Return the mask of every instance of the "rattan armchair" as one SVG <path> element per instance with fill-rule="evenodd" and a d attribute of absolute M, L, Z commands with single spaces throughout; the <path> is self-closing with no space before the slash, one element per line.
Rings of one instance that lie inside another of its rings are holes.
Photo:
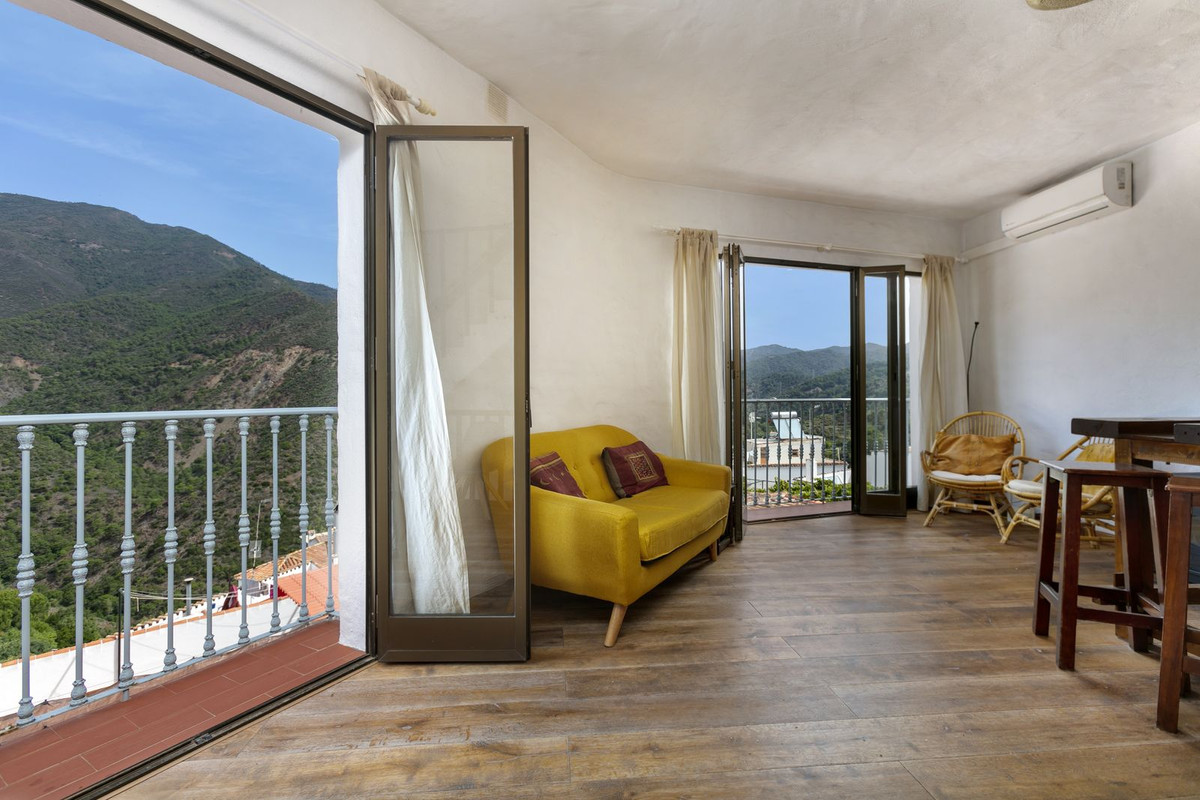
<path fill-rule="evenodd" d="M 925 475 L 932 489 L 937 489 L 936 498 L 924 522 L 924 526 L 930 526 L 938 514 L 955 509 L 984 512 L 991 516 L 997 527 L 998 532 L 1003 538 L 1008 522 L 1005 516 L 1013 510 L 1005 493 L 1005 481 L 1001 474 L 981 475 L 967 475 L 936 469 L 933 452 L 925 451 L 921 457 Z M 1022 429 L 1012 418 L 998 412 L 976 411 L 955 418 L 936 433 L 935 443 L 945 436 L 972 434 L 982 436 L 1013 436 L 1015 456 L 1024 456 L 1025 444 Z M 1019 461 L 1014 466 L 1018 478 L 1025 463 Z"/>
<path fill-rule="evenodd" d="M 1015 455 L 1006 462 L 1002 471 L 1006 491 L 1014 503 L 1009 522 L 1002 534 L 1002 542 L 1006 543 L 1015 527 L 1020 523 L 1039 529 L 1040 521 L 1037 515 L 1041 507 L 1043 496 L 1043 481 L 1041 472 L 1027 480 L 1020 477 L 1020 468 L 1029 463 L 1036 463 L 1037 459 Z M 1114 489 L 1107 486 L 1084 486 L 1081 511 L 1082 541 L 1088 541 L 1096 548 L 1100 542 L 1112 542 L 1116 524 Z M 1114 445 L 1111 439 L 1092 437 L 1082 437 L 1054 460 L 1069 460 L 1112 463 L 1114 459 Z"/>

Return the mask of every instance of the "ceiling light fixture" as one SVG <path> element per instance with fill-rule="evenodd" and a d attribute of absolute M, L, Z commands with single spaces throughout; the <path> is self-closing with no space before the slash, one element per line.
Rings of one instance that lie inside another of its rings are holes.
<path fill-rule="evenodd" d="M 1058 10 L 1080 5 L 1090 0 L 1026 0 L 1027 4 L 1032 8 L 1036 10 Z"/>

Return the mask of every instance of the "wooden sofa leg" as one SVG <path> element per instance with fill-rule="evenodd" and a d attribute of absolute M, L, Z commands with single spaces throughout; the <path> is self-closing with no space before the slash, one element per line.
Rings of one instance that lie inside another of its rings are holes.
<path fill-rule="evenodd" d="M 615 603 L 614 602 L 604 642 L 605 647 L 612 647 L 616 641 L 627 609 L 626 605 Z"/>
<path fill-rule="evenodd" d="M 715 541 L 709 546 L 708 551 L 710 561 L 714 561 L 717 560 L 719 550 L 717 541 Z"/>

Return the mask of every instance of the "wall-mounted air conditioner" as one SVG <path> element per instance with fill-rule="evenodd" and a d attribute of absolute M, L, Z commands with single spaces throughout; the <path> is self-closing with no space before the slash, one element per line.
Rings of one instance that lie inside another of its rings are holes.
<path fill-rule="evenodd" d="M 1066 228 L 1131 207 L 1133 203 L 1132 188 L 1132 162 L 1124 161 L 1107 164 L 1025 198 L 1001 210 L 1001 228 L 1006 237 L 1017 240 L 1025 240 Z"/>

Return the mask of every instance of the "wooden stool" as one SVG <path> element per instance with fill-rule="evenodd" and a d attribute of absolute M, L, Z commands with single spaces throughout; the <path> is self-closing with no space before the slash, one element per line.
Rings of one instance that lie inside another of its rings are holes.
<path fill-rule="evenodd" d="M 1162 627 L 1154 574 L 1162 569 L 1159 537 L 1166 529 L 1168 504 L 1165 489 L 1169 473 L 1133 464 L 1043 460 L 1044 478 L 1033 627 L 1035 635 L 1048 636 L 1052 607 L 1058 631 L 1055 660 L 1060 669 L 1074 670 L 1076 624 L 1078 620 L 1097 621 L 1129 626 L 1131 647 L 1141 652 L 1149 649 L 1152 632 Z M 1079 579 L 1082 491 L 1084 485 L 1114 486 L 1119 488 L 1123 510 L 1123 550 L 1125 577 L 1123 586 L 1080 585 Z M 1052 580 L 1061 488 L 1064 484 L 1061 581 Z M 1079 606 L 1079 596 L 1093 598 L 1116 609 Z M 1154 519 L 1150 518 L 1147 494 L 1153 495 Z"/>
<path fill-rule="evenodd" d="M 1188 572 L 1189 568 L 1192 510 L 1200 496 L 1200 474 L 1172 475 L 1167 487 L 1170 492 L 1169 521 L 1165 555 L 1162 641 L 1157 719 L 1157 727 L 1171 733 L 1177 733 L 1180 697 L 1188 688 L 1187 673 L 1200 674 L 1200 658 L 1187 651 L 1188 642 L 1200 644 L 1200 631 L 1187 626 L 1187 608 L 1189 600 Z M 1192 590 L 1194 600 L 1197 592 Z"/>

